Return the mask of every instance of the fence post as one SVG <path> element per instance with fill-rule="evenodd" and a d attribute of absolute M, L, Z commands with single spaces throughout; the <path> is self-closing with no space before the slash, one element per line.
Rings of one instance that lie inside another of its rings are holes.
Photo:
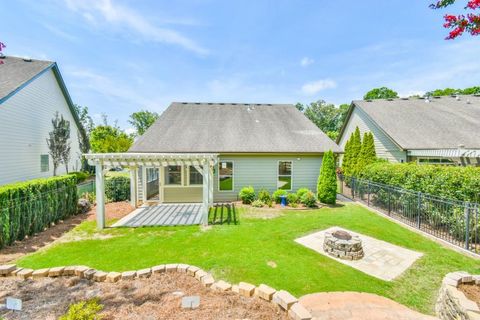
<path fill-rule="evenodd" d="M 370 206 L 370 180 L 367 180 L 367 205 Z"/>
<path fill-rule="evenodd" d="M 421 192 L 418 192 L 417 195 L 417 228 L 420 229 L 421 223 Z"/>
<path fill-rule="evenodd" d="M 389 187 L 387 187 L 388 193 L 388 215 L 392 214 L 391 213 L 391 188 Z"/>
<path fill-rule="evenodd" d="M 351 184 L 352 199 L 356 198 L 355 197 L 355 178 L 353 177 L 351 177 L 351 182 L 352 186 Z"/>
<path fill-rule="evenodd" d="M 469 231 L 470 213 L 470 204 L 469 202 L 465 202 L 464 217 L 465 215 L 465 249 L 468 250 L 469 250 L 469 237 L 470 229 Z"/>

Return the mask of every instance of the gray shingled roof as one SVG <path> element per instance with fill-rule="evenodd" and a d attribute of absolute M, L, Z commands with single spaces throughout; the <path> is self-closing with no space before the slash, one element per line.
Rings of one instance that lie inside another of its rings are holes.
<path fill-rule="evenodd" d="M 5 63 L 0 64 L 0 100 L 6 97 L 41 72 L 55 63 L 50 61 L 34 60 L 33 59 L 29 62 L 23 60 L 25 59 L 8 56 L 1 60 Z"/>
<path fill-rule="evenodd" d="M 232 104 L 210 103 L 172 103 L 149 130 L 134 143 L 129 152 L 197 153 L 201 152 L 230 153 L 322 153 L 331 149 L 335 152 L 342 152 L 341 148 L 329 138 L 291 104 Z"/>
<path fill-rule="evenodd" d="M 353 101 L 354 106 L 361 108 L 376 124 L 400 146 L 404 149 L 437 149 L 458 148 L 461 144 L 468 148 L 480 148 L 480 96 L 466 96 L 452 97 L 448 96 L 430 98 L 430 102 L 417 98 L 403 99 L 363 101 Z"/>

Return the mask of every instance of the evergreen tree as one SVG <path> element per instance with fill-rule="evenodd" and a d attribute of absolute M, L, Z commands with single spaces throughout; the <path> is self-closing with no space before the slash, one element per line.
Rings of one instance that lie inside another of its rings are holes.
<path fill-rule="evenodd" d="M 375 148 L 374 143 L 373 134 L 368 132 L 364 132 L 363 140 L 360 155 L 359 155 L 355 170 L 356 174 L 360 174 L 366 166 L 374 162 L 375 162 L 376 156 Z"/>
<path fill-rule="evenodd" d="M 344 176 L 348 176 L 349 170 L 349 166 L 351 150 L 350 146 L 351 144 L 351 139 L 352 138 L 348 139 L 345 146 L 344 151 L 342 162 L 342 171 L 344 175 Z"/>
<path fill-rule="evenodd" d="M 359 126 L 357 126 L 353 135 L 350 148 L 351 150 L 350 161 L 349 165 L 350 171 L 350 175 L 353 176 L 357 174 L 356 170 L 361 150 L 362 144 L 360 131 L 358 127 Z"/>
<path fill-rule="evenodd" d="M 333 152 L 330 150 L 324 154 L 321 167 L 320 174 L 318 179 L 317 190 L 318 200 L 323 203 L 330 204 L 336 204 L 337 180 L 335 168 L 335 162 Z"/>

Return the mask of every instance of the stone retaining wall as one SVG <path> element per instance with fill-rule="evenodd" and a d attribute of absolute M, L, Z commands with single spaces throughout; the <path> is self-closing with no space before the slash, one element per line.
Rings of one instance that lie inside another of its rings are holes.
<path fill-rule="evenodd" d="M 212 275 L 198 267 L 185 264 L 164 264 L 139 270 L 121 272 L 106 272 L 83 266 L 72 266 L 48 268 L 35 270 L 31 269 L 18 267 L 15 265 L 0 265 L 0 277 L 13 276 L 23 280 L 30 279 L 37 279 L 45 277 L 75 276 L 99 282 L 109 282 L 113 283 L 124 280 L 131 280 L 137 278 L 149 278 L 153 273 L 174 272 L 183 273 L 193 277 L 206 287 L 222 292 L 231 291 L 245 297 L 257 297 L 275 304 L 288 313 L 289 317 L 294 320 L 308 320 L 312 319 L 310 312 L 298 303 L 298 299 L 286 291 L 282 290 L 278 291 L 264 284 L 257 286 L 244 282 L 237 284 L 231 284 L 222 280 L 215 281 Z"/>
<path fill-rule="evenodd" d="M 471 275 L 467 272 L 459 271 L 457 272 L 453 272 L 448 274 L 444 277 L 435 308 L 437 316 L 442 320 L 455 320 L 459 319 L 464 320 L 480 320 L 480 310 L 476 302 L 468 299 L 463 292 L 458 289 L 458 286 L 463 283 L 467 283 L 480 285 L 480 275 Z"/>

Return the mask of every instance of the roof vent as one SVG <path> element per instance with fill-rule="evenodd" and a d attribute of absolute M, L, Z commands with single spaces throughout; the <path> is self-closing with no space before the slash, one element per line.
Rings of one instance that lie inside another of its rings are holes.
<path fill-rule="evenodd" d="M 231 105 L 237 105 L 237 103 L 231 103 Z"/>
<path fill-rule="evenodd" d="M 200 105 L 202 103 L 199 102 L 195 102 L 196 105 Z"/>
<path fill-rule="evenodd" d="M 366 101 L 368 102 L 372 102 L 372 99 L 367 99 Z"/>
<path fill-rule="evenodd" d="M 409 100 L 409 98 L 407 97 L 402 97 L 401 100 Z"/>
<path fill-rule="evenodd" d="M 4 54 L 0 52 L 0 59 L 5 59 L 6 57 Z"/>
<path fill-rule="evenodd" d="M 255 104 L 258 106 L 261 106 L 261 104 L 259 103 Z"/>
<path fill-rule="evenodd" d="M 393 101 L 393 99 L 392 98 L 388 98 L 387 101 Z"/>
<path fill-rule="evenodd" d="M 436 99 L 440 99 L 442 97 L 438 96 L 434 96 L 433 98 Z"/>
<path fill-rule="evenodd" d="M 182 104 L 187 105 L 185 104 L 189 104 L 186 102 L 182 102 Z"/>
<path fill-rule="evenodd" d="M 480 97 L 480 94 L 475 94 L 472 96 L 476 97 Z"/>
<path fill-rule="evenodd" d="M 25 62 L 32 62 L 32 59 L 29 57 L 24 57 L 23 60 Z"/>
<path fill-rule="evenodd" d="M 267 104 L 267 106 L 272 106 L 272 104 Z"/>
<path fill-rule="evenodd" d="M 209 105 L 213 105 L 213 103 L 209 102 L 210 103 L 206 103 Z"/>
<path fill-rule="evenodd" d="M 225 105 L 225 103 L 218 103 L 221 105 Z"/>
<path fill-rule="evenodd" d="M 467 100 L 466 102 L 467 104 L 471 104 L 470 100 Z"/>

